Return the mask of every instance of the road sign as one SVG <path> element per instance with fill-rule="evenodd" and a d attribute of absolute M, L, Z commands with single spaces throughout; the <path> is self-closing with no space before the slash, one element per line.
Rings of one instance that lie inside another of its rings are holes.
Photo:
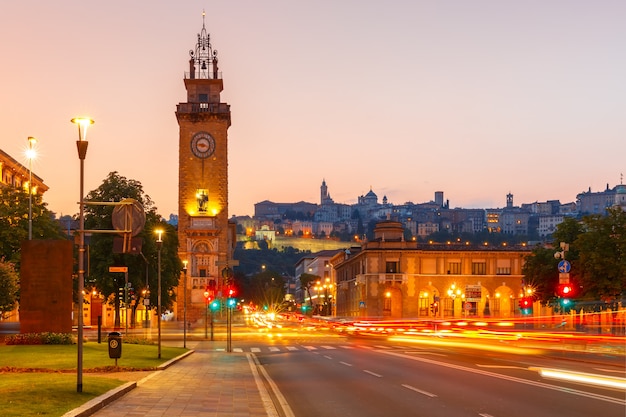
<path fill-rule="evenodd" d="M 571 264 L 566 260 L 561 260 L 558 265 L 558 271 L 561 273 L 569 273 L 571 269 Z"/>
<path fill-rule="evenodd" d="M 466 302 L 464 305 L 465 310 L 469 311 L 470 310 L 472 309 L 472 303 L 470 302 Z"/>
<path fill-rule="evenodd" d="M 128 272 L 128 267 L 120 267 L 113 266 L 109 267 L 109 272 L 121 272 L 125 273 Z"/>

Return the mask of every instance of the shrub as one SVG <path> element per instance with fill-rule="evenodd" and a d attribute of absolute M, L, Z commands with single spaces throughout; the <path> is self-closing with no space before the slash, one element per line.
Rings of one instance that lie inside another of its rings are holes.
<path fill-rule="evenodd" d="M 145 338 L 143 338 L 132 336 L 126 336 L 122 338 L 122 343 L 141 345 L 152 345 L 155 343 L 154 342 Z"/>
<path fill-rule="evenodd" d="M 54 344 L 59 345 L 64 344 L 64 345 L 76 343 L 75 338 L 72 334 L 66 333 L 56 333 L 47 332 L 43 333 L 30 333 L 10 335 L 5 338 L 5 343 L 8 345 L 31 345 Z"/>

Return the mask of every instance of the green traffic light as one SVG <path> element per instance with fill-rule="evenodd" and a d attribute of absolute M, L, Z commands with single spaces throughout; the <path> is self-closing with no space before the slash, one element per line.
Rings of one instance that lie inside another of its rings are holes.
<path fill-rule="evenodd" d="M 216 301 L 211 302 L 210 307 L 212 311 L 214 311 L 219 310 L 220 306 L 220 305 L 219 301 L 215 300 Z"/>
<path fill-rule="evenodd" d="M 227 306 L 231 308 L 235 307 L 236 305 L 236 298 L 228 298 L 227 302 Z"/>

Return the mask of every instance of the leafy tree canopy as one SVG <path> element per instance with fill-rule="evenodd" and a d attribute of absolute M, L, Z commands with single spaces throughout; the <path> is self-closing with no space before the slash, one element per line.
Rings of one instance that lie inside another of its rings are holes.
<path fill-rule="evenodd" d="M 18 295 L 19 286 L 18 285 L 18 275 L 16 272 L 12 263 L 0 260 L 0 318 L 3 318 L 6 313 L 12 311 L 15 307 Z"/>
<path fill-rule="evenodd" d="M 182 263 L 178 256 L 178 240 L 175 228 L 163 221 L 150 197 L 146 195 L 140 182 L 120 176 L 117 172 L 111 172 L 97 189 L 89 192 L 85 200 L 89 202 L 117 202 L 129 198 L 135 199 L 143 206 L 146 217 L 145 227 L 133 238 L 141 249 L 135 253 L 113 253 L 114 239 L 121 239 L 121 235 L 105 233 L 92 233 L 89 243 L 89 267 L 85 287 L 93 286 L 106 297 L 117 293 L 119 288 L 124 286 L 124 273 L 109 273 L 109 266 L 127 266 L 130 284 L 134 291 L 137 303 L 144 294 L 144 290 L 149 289 L 150 306 L 157 306 L 158 253 L 155 230 L 159 229 L 163 230 L 161 253 L 161 292 L 163 309 L 170 307 L 174 299 L 174 289 L 178 284 Z M 85 210 L 85 230 L 113 230 L 112 215 L 114 207 L 109 205 L 87 204 Z M 117 296 L 113 298 L 117 304 Z"/>
<path fill-rule="evenodd" d="M 15 264 L 19 271 L 20 252 L 21 242 L 28 239 L 29 219 L 29 194 L 20 189 L 7 186 L 0 186 L 0 257 Z M 54 219 L 54 214 L 46 208 L 47 204 L 43 202 L 40 195 L 32 195 L 32 239 L 62 239 L 66 238 L 59 225 Z"/>
<path fill-rule="evenodd" d="M 573 297 L 583 302 L 580 306 L 587 305 L 593 308 L 614 304 L 623 299 L 626 294 L 626 213 L 619 208 L 610 208 L 605 216 L 598 215 L 586 216 L 581 221 L 569 217 L 558 225 L 553 235 L 554 241 L 552 247 L 535 247 L 526 261 L 523 270 L 527 282 L 535 287 L 537 298 L 548 304 L 557 305 L 557 288 L 559 284 L 559 274 L 557 268 L 559 260 L 554 257 L 555 252 L 561 251 L 560 242 L 569 243 L 569 249 L 564 255 L 571 264 L 570 281 L 574 289 Z"/>

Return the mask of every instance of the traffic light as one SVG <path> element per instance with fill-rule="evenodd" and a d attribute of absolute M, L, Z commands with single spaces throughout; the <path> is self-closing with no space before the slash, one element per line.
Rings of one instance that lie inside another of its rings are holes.
<path fill-rule="evenodd" d="M 118 290 L 118 298 L 122 303 L 124 300 L 124 289 L 123 287 L 119 287 Z"/>
<path fill-rule="evenodd" d="M 521 311 L 521 313 L 525 315 L 530 314 L 532 313 L 533 301 L 532 297 L 522 297 L 519 301 L 519 307 Z"/>
<path fill-rule="evenodd" d="M 213 311 L 218 311 L 220 308 L 220 304 L 219 300 L 213 300 L 210 304 L 210 309 Z"/>
<path fill-rule="evenodd" d="M 227 306 L 230 308 L 232 308 L 236 306 L 236 298 L 232 297 L 227 299 Z"/>
<path fill-rule="evenodd" d="M 573 293 L 573 286 L 570 284 L 560 284 L 558 288 L 558 295 L 561 297 L 570 297 Z"/>
<path fill-rule="evenodd" d="M 431 302 L 430 309 L 431 313 L 436 314 L 437 314 L 438 310 L 438 304 L 437 302 L 433 302 L 432 304 Z"/>

